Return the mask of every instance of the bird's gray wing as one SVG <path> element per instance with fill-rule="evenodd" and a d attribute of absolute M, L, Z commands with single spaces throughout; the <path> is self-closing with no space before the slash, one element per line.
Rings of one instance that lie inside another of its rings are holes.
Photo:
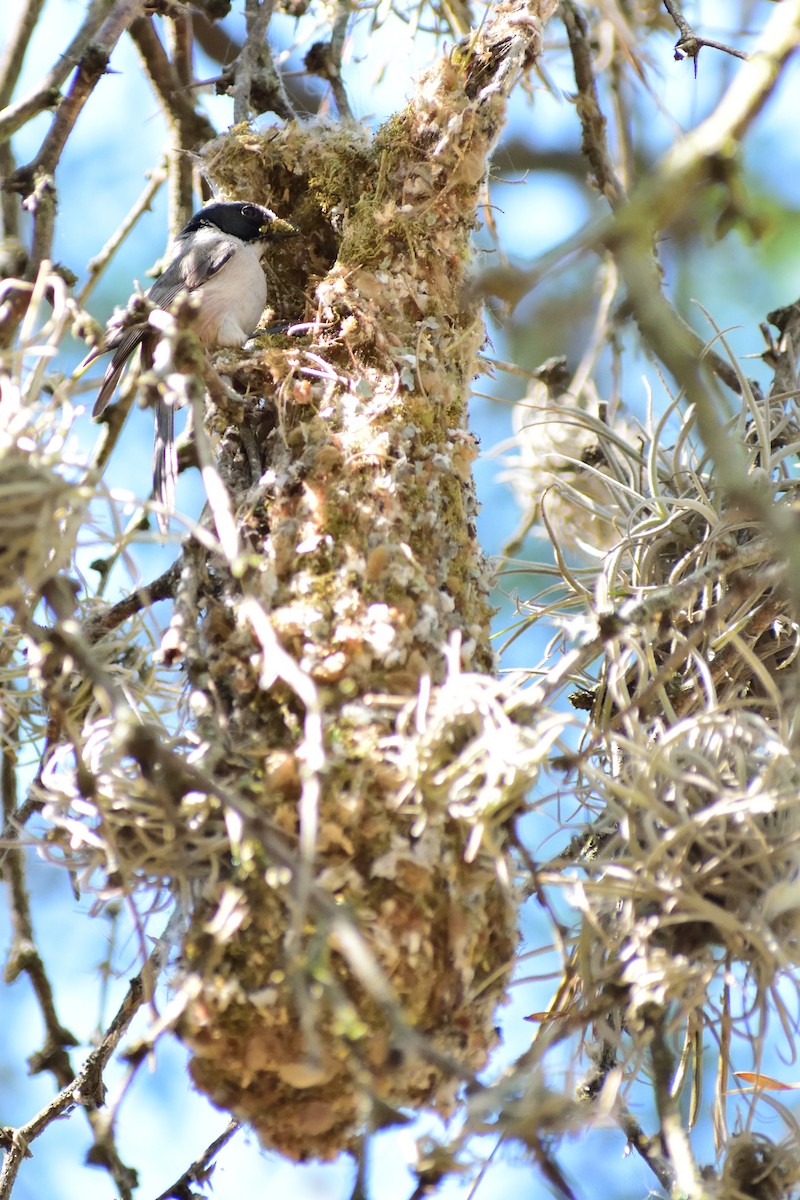
<path fill-rule="evenodd" d="M 104 411 L 117 387 L 124 369 L 129 358 L 145 337 L 149 328 L 144 322 L 119 331 L 118 337 L 113 333 L 106 343 L 97 349 L 96 358 L 110 350 L 115 349 L 114 355 L 106 371 L 92 411 L 93 418 L 99 417 Z"/>
<path fill-rule="evenodd" d="M 136 349 L 153 331 L 146 321 L 130 325 L 121 324 L 108 330 L 103 342 L 89 354 L 81 365 L 86 366 L 94 359 L 112 350 L 114 354 L 106 372 L 93 408 L 93 417 L 97 418 L 105 409 L 118 385 L 126 363 Z M 160 308 L 168 308 L 183 289 L 190 291 L 200 283 L 193 284 L 184 278 L 184 273 L 179 262 L 173 262 L 145 294 L 150 302 Z M 198 276 L 199 272 L 195 268 L 192 272 L 193 278 Z"/>
<path fill-rule="evenodd" d="M 164 309 L 169 307 L 182 290 L 191 294 L 222 269 L 235 252 L 236 246 L 223 238 L 210 254 L 207 247 L 198 251 L 190 250 L 171 266 L 153 286 L 148 294 L 151 301 Z M 159 506 L 158 523 L 163 533 L 167 531 L 170 513 L 174 511 L 175 490 L 177 479 L 177 458 L 174 439 L 174 407 L 160 399 L 155 406 L 155 434 L 153 460 L 153 495 Z M 146 352 L 152 366 L 152 352 L 143 346 L 142 352 L 143 360 Z"/>
<path fill-rule="evenodd" d="M 211 277 L 217 274 L 233 256 L 237 248 L 237 242 L 221 237 L 211 250 L 208 245 L 189 250 L 181 259 L 181 269 L 182 281 L 179 286 L 191 293 L 208 281 Z"/>
<path fill-rule="evenodd" d="M 211 251 L 206 247 L 191 249 L 184 254 L 179 254 L 147 292 L 146 297 L 157 307 L 167 309 L 182 291 L 192 293 L 218 272 L 233 257 L 237 243 L 221 237 Z M 128 359 L 152 330 L 146 322 L 121 327 L 108 332 L 103 343 L 89 354 L 81 366 L 86 366 L 97 357 L 111 350 L 116 351 L 105 375 L 93 409 L 93 418 L 101 415 L 115 391 Z"/>
<path fill-rule="evenodd" d="M 167 309 L 183 290 L 191 294 L 222 269 L 235 253 L 236 243 L 222 237 L 210 252 L 207 246 L 180 253 L 145 295 L 157 307 Z M 158 399 L 155 405 L 155 434 L 153 464 L 153 496 L 159 505 L 158 522 L 163 532 L 167 527 L 170 513 L 174 510 L 174 499 L 177 476 L 177 459 L 174 442 L 174 410 L 172 405 Z M 145 371 L 152 366 L 155 335 L 150 325 L 143 323 L 112 330 L 87 362 L 112 349 L 115 353 L 105 375 L 93 409 L 93 418 L 102 414 L 116 389 L 128 359 L 138 346 L 142 346 L 142 364 Z"/>

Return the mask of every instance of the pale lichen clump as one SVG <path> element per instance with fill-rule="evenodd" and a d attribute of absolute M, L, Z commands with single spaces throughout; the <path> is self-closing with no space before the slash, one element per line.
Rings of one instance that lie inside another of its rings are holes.
<path fill-rule="evenodd" d="M 778 987 L 791 985 L 800 955 L 800 831 L 796 800 L 798 788 L 796 672 L 800 630 L 787 589 L 782 551 L 774 536 L 718 486 L 709 456 L 698 444 L 693 410 L 680 414 L 674 401 L 659 419 L 637 424 L 627 413 L 608 429 L 599 416 L 574 403 L 562 406 L 542 397 L 533 421 L 548 420 L 548 431 L 537 443 L 527 426 L 520 431 L 512 465 L 514 486 L 540 498 L 559 560 L 567 566 L 561 584 L 531 606 L 531 620 L 557 620 L 572 643 L 566 658 L 540 664 L 537 676 L 551 704 L 568 674 L 578 687 L 569 700 L 589 714 L 579 748 L 560 762 L 590 824 L 538 878 L 545 886 L 566 887 L 582 923 L 554 1009 L 596 1032 L 591 1056 L 605 1067 L 593 1068 L 585 1095 L 595 1095 L 614 1065 L 636 1065 L 664 1035 L 686 1039 L 672 1092 L 693 1075 L 698 1097 L 704 1028 L 723 1029 L 718 1085 L 720 1129 L 734 1034 L 750 1042 Z M 771 494 L 776 512 L 793 501 L 797 433 L 793 394 L 781 388 L 767 398 L 747 386 L 748 404 L 725 431 L 748 457 L 748 479 Z M 579 546 L 596 566 L 572 565 L 577 527 L 588 544 Z M 547 1052 L 546 1029 L 533 1055 Z M 547 489 L 561 492 L 550 505 Z"/>
<path fill-rule="evenodd" d="M 579 403 L 567 392 L 555 391 L 544 382 L 535 382 L 524 399 L 514 406 L 512 417 L 514 436 L 506 446 L 504 478 L 512 485 L 526 530 L 544 521 L 563 550 L 576 551 L 595 562 L 603 553 L 619 543 L 627 532 L 630 514 L 636 509 L 642 477 L 642 462 L 634 453 L 645 441 L 633 421 L 601 417 L 602 404 L 595 394 Z M 629 488 L 627 502 L 621 484 Z"/>
<path fill-rule="evenodd" d="M 53 521 L 52 512 L 64 516 L 74 490 L 59 473 L 55 463 L 42 458 L 32 445 L 4 437 L 0 446 L 0 604 L 14 604 L 29 590 L 39 593 L 69 560 L 63 543 L 52 539 Z"/>
<path fill-rule="evenodd" d="M 78 471 L 70 480 L 68 440 L 74 410 L 68 405 L 60 411 L 64 391 L 55 401 L 50 398 L 54 381 L 45 375 L 51 357 L 78 312 L 62 279 L 44 262 L 35 286 L 13 279 L 5 280 L 6 290 L 15 285 L 31 293 L 30 309 L 15 349 L 0 356 L 0 604 L 12 606 L 37 601 L 71 561 L 75 536 L 86 498 L 78 486 Z"/>

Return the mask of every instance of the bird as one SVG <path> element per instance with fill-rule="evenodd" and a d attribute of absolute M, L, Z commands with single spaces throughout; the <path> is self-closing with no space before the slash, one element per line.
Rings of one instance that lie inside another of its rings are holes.
<path fill-rule="evenodd" d="M 267 280 L 261 263 L 273 242 L 298 235 L 300 230 L 265 207 L 251 202 L 212 202 L 196 212 L 174 240 L 168 266 L 144 295 L 151 305 L 167 310 L 181 294 L 191 296 L 198 302 L 198 313 L 194 329 L 202 343 L 209 348 L 242 347 L 255 330 L 267 302 Z M 111 400 L 128 361 L 138 346 L 143 370 L 151 369 L 159 333 L 147 320 L 132 323 L 129 310 L 117 311 L 108 323 L 105 335 L 80 364 L 79 375 L 96 359 L 113 351 L 92 411 L 94 420 L 101 418 Z M 177 467 L 174 446 L 174 405 L 159 398 L 155 407 L 155 438 L 153 468 L 154 497 L 159 504 L 159 526 L 165 529 L 172 506 Z"/>

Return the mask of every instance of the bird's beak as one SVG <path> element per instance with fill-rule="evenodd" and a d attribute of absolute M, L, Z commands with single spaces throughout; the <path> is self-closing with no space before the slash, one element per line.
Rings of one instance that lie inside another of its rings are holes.
<path fill-rule="evenodd" d="M 269 240 L 280 240 L 301 235 L 301 231 L 295 226 L 289 222 L 277 217 L 276 217 L 261 227 L 261 231 Z"/>

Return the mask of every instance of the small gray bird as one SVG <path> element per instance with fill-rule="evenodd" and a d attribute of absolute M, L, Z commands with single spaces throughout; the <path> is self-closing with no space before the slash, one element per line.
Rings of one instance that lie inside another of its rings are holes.
<path fill-rule="evenodd" d="M 157 308 L 168 309 L 182 292 L 198 299 L 200 311 L 194 328 L 203 343 L 210 347 L 241 347 L 253 333 L 267 302 L 267 284 L 261 262 L 272 242 L 296 235 L 300 231 L 265 207 L 251 203 L 215 202 L 196 212 L 175 240 L 171 262 L 145 295 Z M 139 346 L 143 370 L 151 369 L 159 332 L 145 321 L 131 325 L 126 313 L 117 313 L 109 322 L 104 340 L 84 358 L 80 371 L 106 352 L 114 351 L 92 411 L 94 419 L 100 417 L 108 405 L 131 355 Z M 167 513 L 171 510 L 177 469 L 174 447 L 174 406 L 161 400 L 157 401 L 153 473 L 155 498 L 164 505 Z M 160 517 L 159 524 L 163 528 L 167 520 Z"/>

